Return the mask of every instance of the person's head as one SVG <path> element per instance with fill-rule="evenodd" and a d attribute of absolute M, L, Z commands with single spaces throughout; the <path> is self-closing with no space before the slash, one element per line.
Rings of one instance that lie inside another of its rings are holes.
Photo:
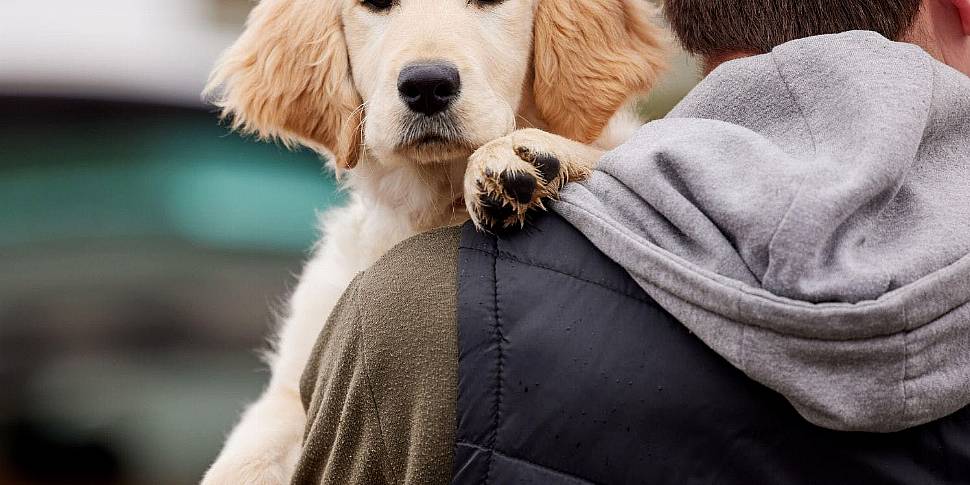
<path fill-rule="evenodd" d="M 937 58 L 970 75 L 970 0 L 713 0 L 665 0 L 665 14 L 680 42 L 687 50 L 701 57 L 708 71 L 729 59 L 768 52 L 778 45 L 799 38 L 857 30 L 872 30 L 894 40 L 908 41 L 919 45 Z"/>

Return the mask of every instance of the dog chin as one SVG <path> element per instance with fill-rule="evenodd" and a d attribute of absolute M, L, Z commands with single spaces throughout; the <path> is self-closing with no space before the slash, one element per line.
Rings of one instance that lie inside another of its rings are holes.
<path fill-rule="evenodd" d="M 418 164 L 435 164 L 467 159 L 476 149 L 469 143 L 463 140 L 450 140 L 438 137 L 429 136 L 408 144 L 399 146 L 395 151 L 398 156 Z"/>

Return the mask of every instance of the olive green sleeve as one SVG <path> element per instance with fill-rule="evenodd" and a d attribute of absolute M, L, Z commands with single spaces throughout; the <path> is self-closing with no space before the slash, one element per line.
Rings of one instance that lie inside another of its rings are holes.
<path fill-rule="evenodd" d="M 310 485 L 337 484 L 388 484 L 383 458 L 386 456 L 378 415 L 366 372 L 360 333 L 360 314 L 355 305 L 355 296 L 359 290 L 360 276 L 352 284 L 334 311 L 316 345 L 315 358 L 310 360 L 301 385 L 301 393 L 307 409 L 308 420 L 303 451 L 293 483 Z"/>
<path fill-rule="evenodd" d="M 300 485 L 337 484 L 446 484 L 451 481 L 456 413 L 458 336 L 456 314 L 459 228 L 447 228 L 413 238 L 399 245 L 351 284 L 324 329 L 304 374 L 301 391 L 309 415 L 304 448 L 294 483 Z"/>

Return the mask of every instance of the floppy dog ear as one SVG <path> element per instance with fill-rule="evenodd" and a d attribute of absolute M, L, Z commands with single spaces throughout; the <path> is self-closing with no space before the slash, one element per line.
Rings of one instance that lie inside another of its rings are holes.
<path fill-rule="evenodd" d="M 301 144 L 323 154 L 330 155 L 337 168 L 352 169 L 359 161 L 362 132 L 362 102 L 352 80 L 346 44 L 340 20 L 340 2 L 336 0 L 263 0 L 252 11 L 243 34 L 223 56 L 212 74 L 206 93 L 221 110 L 223 117 L 231 119 L 232 128 L 266 139 L 276 139 L 287 145 Z"/>
<path fill-rule="evenodd" d="M 655 10 L 644 0 L 540 0 L 537 8 L 534 37 L 535 77 L 533 88 L 539 114 L 557 134 L 585 143 L 591 143 L 599 137 L 610 119 L 631 97 L 652 87 L 665 64 L 665 48 L 660 28 L 649 21 Z"/>

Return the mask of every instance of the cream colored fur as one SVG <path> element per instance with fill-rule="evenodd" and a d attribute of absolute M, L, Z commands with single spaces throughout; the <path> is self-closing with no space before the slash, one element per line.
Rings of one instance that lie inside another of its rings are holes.
<path fill-rule="evenodd" d="M 477 198 L 476 179 L 514 165 L 524 171 L 521 147 L 557 155 L 563 162 L 563 182 L 589 172 L 601 150 L 619 144 L 637 127 L 633 116 L 621 113 L 623 104 L 652 85 L 664 61 L 659 32 L 647 21 L 648 5 L 641 0 L 511 0 L 487 6 L 464 0 L 401 0 L 387 12 L 376 12 L 356 0 L 263 0 L 252 13 L 245 32 L 217 65 L 209 91 L 236 129 L 262 137 L 303 145 L 327 155 L 349 193 L 348 205 L 325 213 L 320 222 L 322 236 L 292 297 L 271 358 L 272 378 L 262 397 L 246 411 L 203 481 L 207 485 L 281 484 L 289 481 L 298 459 L 306 419 L 299 395 L 299 379 L 315 342 L 334 305 L 355 275 L 367 268 L 393 246 L 411 236 L 436 227 L 462 223 L 470 218 L 463 200 Z M 463 142 L 446 145 L 401 147 L 401 136 L 410 114 L 397 95 L 397 75 L 405 64 L 442 59 L 459 67 L 463 91 L 451 110 L 462 129 Z M 597 149 L 582 144 L 597 141 Z M 542 196 L 555 196 L 551 188 Z"/>

